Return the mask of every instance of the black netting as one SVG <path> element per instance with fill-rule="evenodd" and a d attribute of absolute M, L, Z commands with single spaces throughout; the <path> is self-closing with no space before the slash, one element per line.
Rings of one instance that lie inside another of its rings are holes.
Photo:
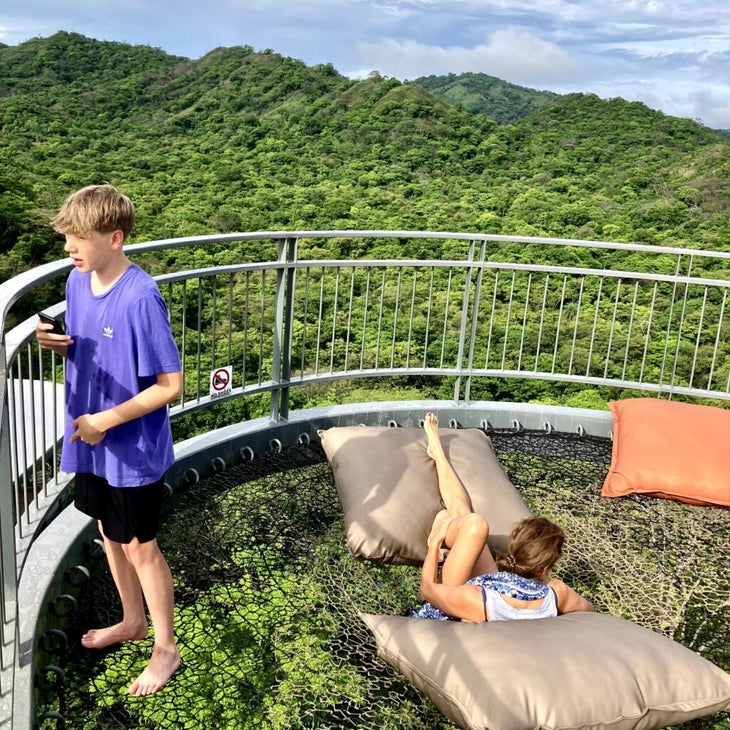
<path fill-rule="evenodd" d="M 352 559 L 345 548 L 341 514 L 330 469 L 318 445 L 301 445 L 243 463 L 177 494 L 170 502 L 159 539 L 176 581 L 176 631 L 184 664 L 164 690 L 147 698 L 128 698 L 125 688 L 147 663 L 152 638 L 101 652 L 78 650 L 81 629 L 119 621 L 118 604 L 113 585 L 102 562 L 82 594 L 64 662 L 65 680 L 60 692 L 41 693 L 40 711 L 59 713 L 74 730 L 125 728 L 241 730 L 245 728 L 340 728 L 413 730 L 453 728 L 430 703 L 377 657 L 372 637 L 358 617 L 358 611 L 401 614 L 417 603 L 419 569 L 409 566 L 378 566 Z M 594 601 L 597 607 L 668 635 L 730 671 L 730 570 L 727 563 L 730 510 L 701 508 L 644 497 L 604 499 L 598 495 L 610 461 L 610 441 L 575 435 L 520 432 L 490 433 L 499 458 L 533 511 L 550 517 L 567 528 L 567 550 L 557 573 Z M 728 730 L 730 722 L 726 713 L 690 723 L 684 727 Z M 56 720 L 40 721 L 41 728 L 56 727 Z"/>

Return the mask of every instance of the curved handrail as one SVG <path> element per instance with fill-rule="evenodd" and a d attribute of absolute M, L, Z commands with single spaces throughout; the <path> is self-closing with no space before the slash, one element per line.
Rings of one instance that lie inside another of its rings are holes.
<path fill-rule="evenodd" d="M 730 253 L 638 244 L 471 233 L 383 230 L 336 230 L 328 231 L 269 231 L 188 237 L 130 244 L 125 249 L 131 257 L 165 250 L 264 241 L 276 244 L 276 254 L 268 260 L 160 273 L 156 277 L 168 305 L 184 363 L 185 393 L 172 410 L 174 417 L 212 404 L 269 393 L 271 423 L 288 422 L 290 388 L 343 379 L 403 376 L 433 376 L 453 378 L 455 405 L 468 403 L 480 379 L 506 377 L 633 389 L 660 395 L 730 401 L 730 369 L 724 344 L 730 337 L 730 281 L 713 276 L 712 266 L 695 275 L 693 263 L 718 261 L 726 271 Z M 63 403 L 59 361 L 39 352 L 33 340 L 34 316 L 5 333 L 5 323 L 16 302 L 42 284 L 64 274 L 72 267 L 67 260 L 40 265 L 0 285 L 0 313 L 3 333 L 0 348 L 0 568 L 4 589 L 0 605 L 0 707 L 15 656 L 11 632 L 17 586 L 26 553 L 68 481 L 56 469 Z M 404 248 L 402 257 L 359 260 L 299 258 L 299 242 L 312 239 L 435 240 L 464 242 L 461 258 L 415 257 Z M 662 270 L 634 271 L 611 267 L 610 257 L 597 266 L 519 260 L 521 248 L 500 258 L 500 247 L 516 244 L 638 254 L 651 262 L 665 257 Z M 231 367 L 235 381 L 226 392 L 214 392 L 208 376 L 221 367 Z"/>

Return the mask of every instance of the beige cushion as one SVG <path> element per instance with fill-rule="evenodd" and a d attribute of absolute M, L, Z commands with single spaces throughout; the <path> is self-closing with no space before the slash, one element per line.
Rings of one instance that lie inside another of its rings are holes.
<path fill-rule="evenodd" d="M 376 561 L 419 565 L 425 557 L 427 538 L 435 515 L 441 507 L 435 465 L 426 453 L 426 437 L 424 429 L 352 426 L 332 428 L 319 432 L 323 448 L 332 467 L 339 497 L 343 508 L 348 548 L 354 556 Z M 504 472 L 485 433 L 478 429 L 439 429 L 444 450 L 471 497 L 473 508 L 488 520 L 490 527 L 489 543 L 493 550 L 505 550 L 509 534 L 515 522 L 530 515 L 530 511 Z"/>
<path fill-rule="evenodd" d="M 730 410 L 709 406 L 649 398 L 635 398 L 608 403 L 613 415 L 613 436 L 611 464 L 601 492 L 602 496 L 613 497 L 634 493 L 646 494 L 699 505 L 730 507 Z"/>
<path fill-rule="evenodd" d="M 441 712 L 462 728 L 492 730 L 546 730 L 600 728 L 618 730 L 663 728 L 730 708 L 730 676 L 714 664 L 671 639 L 609 614 L 573 613 L 555 618 L 475 624 L 368 614 L 360 615 L 374 635 L 380 656 L 428 696 Z"/>

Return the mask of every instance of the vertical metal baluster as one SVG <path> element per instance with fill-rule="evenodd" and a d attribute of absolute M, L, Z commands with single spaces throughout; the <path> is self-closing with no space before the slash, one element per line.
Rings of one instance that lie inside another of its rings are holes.
<path fill-rule="evenodd" d="M 439 363 L 439 368 L 443 368 L 445 355 L 445 346 L 448 323 L 448 315 L 450 303 L 450 294 L 451 286 L 452 270 L 450 267 L 447 272 L 447 276 L 446 297 L 444 303 L 444 311 L 441 338 L 441 349 Z"/>
<path fill-rule="evenodd" d="M 711 391 L 711 386 L 714 375 L 714 370 L 719 348 L 719 342 L 721 341 L 722 327 L 727 296 L 728 292 L 724 289 L 718 320 L 717 330 L 709 374 L 706 389 Z M 730 383 L 730 373 L 728 382 Z M 726 392 L 730 389 L 730 388 L 726 388 Z"/>
<path fill-rule="evenodd" d="M 306 371 L 305 361 L 305 357 L 307 342 L 308 316 L 309 302 L 310 267 L 307 267 L 304 279 L 304 303 L 302 319 L 302 333 L 300 367 L 300 376 L 303 377 Z"/>
<path fill-rule="evenodd" d="M 393 369 L 395 360 L 397 333 L 397 325 L 399 312 L 402 278 L 402 267 L 398 267 L 396 290 L 395 298 L 391 346 L 391 351 L 390 368 Z"/>
<path fill-rule="evenodd" d="M 243 331 L 242 369 L 242 379 L 244 390 L 248 380 L 248 371 L 247 362 L 249 347 L 249 333 L 250 311 L 251 279 L 251 271 L 246 270 L 244 280 L 244 296 Z"/>
<path fill-rule="evenodd" d="M 542 305 L 540 316 L 538 331 L 538 336 L 536 346 L 534 372 L 538 372 L 539 368 L 539 359 L 544 323 L 546 307 L 547 307 L 547 300 L 549 289 L 549 282 L 550 274 L 546 272 L 543 290 Z"/>
<path fill-rule="evenodd" d="M 347 310 L 347 316 L 344 363 L 344 370 L 346 373 L 349 369 L 349 349 L 351 337 L 351 329 L 355 279 L 355 266 L 350 268 L 351 275 L 349 295 L 349 300 Z"/>
<path fill-rule="evenodd" d="M 704 289 L 702 305 L 697 330 L 697 334 L 695 342 L 695 346 L 689 378 L 688 384 L 686 385 L 692 389 L 698 353 L 700 347 L 701 337 L 704 321 L 708 293 L 708 289 L 705 285 Z"/>
<path fill-rule="evenodd" d="M 649 321 L 648 319 L 644 346 L 644 350 L 642 358 L 639 379 L 639 383 L 644 383 L 643 378 L 645 365 L 648 353 L 650 338 L 653 322 L 653 316 L 655 309 L 655 305 L 658 288 L 658 282 L 655 281 L 652 292 L 651 305 L 649 311 Z"/>
<path fill-rule="evenodd" d="M 196 397 L 197 401 L 199 402 L 201 398 L 201 385 L 202 371 L 201 367 L 202 345 L 202 290 L 203 282 L 201 277 L 198 277 L 198 292 L 197 315 L 197 351 L 196 364 L 197 374 Z"/>
<path fill-rule="evenodd" d="M 623 281 L 622 279 L 617 279 L 616 294 L 615 294 L 611 328 L 607 350 L 604 371 L 604 378 L 608 378 L 608 371 L 610 355 L 612 348 L 614 332 L 616 324 L 620 299 L 620 293 Z M 621 379 L 625 379 L 629 354 L 635 314 L 637 291 L 638 287 L 635 281 L 632 306 L 631 306 L 629 323 L 624 351 L 623 363 Z"/>
<path fill-rule="evenodd" d="M 517 372 L 521 371 L 522 357 L 524 348 L 525 336 L 527 328 L 527 322 L 529 311 L 529 307 L 532 279 L 532 272 L 528 273 L 527 287 L 523 312 L 522 329 L 521 329 L 519 353 L 518 352 Z"/>
<path fill-rule="evenodd" d="M 260 387 L 263 381 L 263 360 L 265 329 L 266 301 L 266 269 L 263 269 L 262 271 L 259 307 L 259 331 L 257 379 L 257 383 Z"/>
<path fill-rule="evenodd" d="M 365 360 L 366 338 L 366 329 L 369 309 L 370 286 L 372 270 L 370 266 L 367 267 L 366 282 L 366 286 L 364 307 L 362 329 L 362 343 L 360 359 L 360 371 L 364 369 Z"/>
<path fill-rule="evenodd" d="M 515 285 L 516 273 L 513 270 L 511 280 L 509 298 L 507 308 L 502 354 L 501 367 L 502 370 L 506 369 L 506 358 L 510 325 L 513 299 L 514 299 L 514 291 Z"/>
<path fill-rule="evenodd" d="M 332 323 L 330 347 L 330 362 L 329 371 L 330 373 L 334 372 L 334 364 L 337 320 L 339 291 L 341 268 L 336 266 L 335 271 L 335 287 L 332 308 Z"/>
<path fill-rule="evenodd" d="M 599 314 L 603 282 L 603 276 L 599 280 L 598 291 L 596 295 L 594 316 L 593 321 L 586 366 L 586 377 L 590 376 L 591 368 L 591 362 L 596 335 L 597 323 Z"/>
<path fill-rule="evenodd" d="M 211 284 L 211 346 L 211 370 L 214 370 L 217 366 L 217 330 L 216 326 L 217 322 L 217 275 L 214 274 L 208 279 Z"/>
<path fill-rule="evenodd" d="M 227 365 L 233 365 L 233 348 L 232 344 L 233 338 L 233 311 L 234 301 L 233 297 L 234 283 L 234 275 L 232 272 L 229 276 L 228 285 L 228 331 L 227 354 Z"/>
<path fill-rule="evenodd" d="M 690 284 L 686 283 L 684 286 L 684 291 L 680 316 L 679 325 L 677 333 L 677 343 L 675 349 L 674 359 L 670 381 L 670 385 L 673 387 L 675 383 L 676 373 L 679 358 L 682 334 L 684 328 Z M 693 256 L 689 256 L 686 277 L 690 276 L 693 263 Z"/>
<path fill-rule="evenodd" d="M 30 469 L 31 493 L 30 499 L 35 503 L 36 509 L 40 509 L 41 501 L 40 502 L 41 492 L 37 465 L 39 460 L 37 431 L 39 422 L 43 432 L 45 432 L 45 411 L 38 413 L 36 409 L 35 386 L 33 362 L 33 352 L 31 342 L 26 344 L 26 354 L 28 375 L 27 379 L 30 422 L 29 426 L 30 458 L 26 462 L 26 469 Z M 41 464 L 46 456 L 43 452 L 40 457 Z M 39 383 L 42 391 L 43 384 L 41 379 Z M 44 490 L 46 485 L 42 485 Z"/>
<path fill-rule="evenodd" d="M 582 299 L 583 295 L 585 278 L 581 277 L 575 316 L 575 323 L 573 329 L 573 335 L 571 347 L 571 351 L 568 370 L 568 375 L 573 374 L 573 366 L 576 343 L 582 305 Z"/>
<path fill-rule="evenodd" d="M 556 328 L 555 341 L 553 351 L 553 359 L 550 373 L 555 373 L 555 369 L 557 360 L 557 353 L 559 348 L 560 336 L 560 332 L 561 332 L 565 298 L 567 286 L 567 275 L 564 275 L 562 287 Z"/>
<path fill-rule="evenodd" d="M 325 269 L 322 266 L 321 271 L 320 286 L 317 329 L 316 351 L 315 368 L 315 375 L 319 375 L 319 365 L 321 346 L 321 334 L 323 318 Z"/>
<path fill-rule="evenodd" d="M 182 370 L 183 386 L 183 392 L 181 399 L 183 405 L 186 401 L 186 391 L 187 355 L 186 347 L 187 343 L 187 280 L 182 280 L 181 305 L 181 336 L 180 353 Z"/>
<path fill-rule="evenodd" d="M 382 327 L 382 319 L 384 304 L 385 285 L 386 277 L 386 269 L 383 268 L 381 281 L 380 302 L 376 339 L 376 346 L 375 367 L 376 371 L 378 369 L 380 353 L 380 346 Z"/>
<path fill-rule="evenodd" d="M 492 307 L 488 319 L 489 323 L 488 330 L 487 343 L 485 357 L 485 370 L 489 370 L 489 361 L 491 353 L 491 348 L 493 335 L 493 331 L 495 319 L 495 314 L 499 281 L 500 274 L 500 270 L 496 269 L 494 272 L 494 282 L 492 300 Z"/>

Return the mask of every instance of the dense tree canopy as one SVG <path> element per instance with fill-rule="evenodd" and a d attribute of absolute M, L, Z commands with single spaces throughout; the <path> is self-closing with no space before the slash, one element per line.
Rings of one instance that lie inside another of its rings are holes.
<path fill-rule="evenodd" d="M 548 235 L 724 248 L 728 246 L 730 144 L 727 138 L 692 121 L 669 117 L 636 103 L 585 95 L 546 98 L 542 92 L 521 91 L 526 107 L 509 97 L 519 120 L 503 126 L 427 92 L 423 87 L 375 75 L 363 81 L 346 80 L 330 64 L 312 67 L 270 51 L 256 52 L 250 47 L 218 48 L 196 62 L 169 55 L 157 49 L 92 40 L 76 34 L 62 33 L 0 50 L 0 161 L 3 171 L 0 220 L 6 221 L 1 246 L 29 266 L 40 258 L 38 233 L 68 191 L 89 183 L 109 181 L 129 193 L 139 206 L 136 240 L 239 230 L 291 228 L 404 228 Z M 480 93 L 503 101 L 515 89 L 490 83 Z M 51 233 L 46 238 L 49 256 L 58 256 Z"/>
<path fill-rule="evenodd" d="M 412 83 L 421 86 L 434 95 L 441 97 L 453 104 L 461 105 L 471 112 L 484 114 L 499 124 L 509 124 L 520 120 L 542 106 L 556 100 L 559 95 L 548 91 L 537 91 L 512 84 L 482 73 L 467 72 L 459 75 L 451 74 L 444 76 L 433 75 L 416 79 Z"/>
<path fill-rule="evenodd" d="M 195 62 L 151 48 L 95 41 L 76 34 L 62 33 L 0 50 L 0 244 L 3 278 L 34 264 L 62 256 L 58 240 L 46 224 L 66 195 L 82 185 L 108 181 L 130 194 L 139 209 L 135 240 L 239 231 L 294 229 L 408 229 L 499 233 L 655 243 L 730 251 L 730 139 L 693 121 L 670 117 L 639 104 L 581 94 L 550 98 L 541 93 L 488 81 L 479 91 L 483 98 L 508 103 L 515 120 L 500 126 L 487 115 L 435 95 L 418 83 L 407 84 L 375 74 L 359 82 L 342 77 L 330 64 L 312 67 L 270 51 L 256 52 L 250 47 L 217 48 Z M 199 267 L 221 262 L 220 252 L 192 248 L 142 262 L 154 272 L 184 263 Z M 485 383 L 483 396 L 524 400 L 553 397 L 546 384 L 512 383 L 510 394 L 500 392 L 501 385 Z M 332 240 L 325 257 L 399 256 L 403 242 L 377 242 L 378 248 L 340 250 L 341 243 Z M 553 262 L 588 265 L 590 254 L 553 246 Z M 259 251 L 241 245 L 225 252 L 225 264 L 255 257 Z M 410 242 L 439 257 L 444 242 Z M 522 246 L 513 254 L 523 261 L 536 261 L 534 247 Z M 478 74 L 466 79 L 478 89 Z"/>

